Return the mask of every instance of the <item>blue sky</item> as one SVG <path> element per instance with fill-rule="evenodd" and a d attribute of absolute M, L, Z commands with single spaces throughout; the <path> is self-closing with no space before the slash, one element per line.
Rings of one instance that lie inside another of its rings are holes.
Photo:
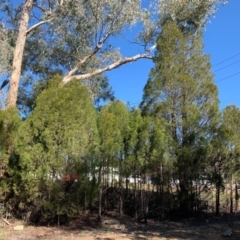
<path fill-rule="evenodd" d="M 205 44 L 204 52 L 211 55 L 212 70 L 215 75 L 214 80 L 218 86 L 219 92 L 220 107 L 221 109 L 231 104 L 234 104 L 238 107 L 240 107 L 240 13 L 240 0 L 229 0 L 228 4 L 223 6 L 216 14 L 215 16 L 207 26 L 204 35 L 204 46 Z M 143 90 L 144 87 L 148 78 L 149 71 L 153 65 L 150 60 L 139 60 L 139 61 L 125 65 L 108 73 L 107 74 L 116 97 L 124 102 L 129 102 L 131 106 L 138 106 L 142 98 Z M 125 46 L 120 46 L 126 50 L 133 47 L 129 44 Z"/>

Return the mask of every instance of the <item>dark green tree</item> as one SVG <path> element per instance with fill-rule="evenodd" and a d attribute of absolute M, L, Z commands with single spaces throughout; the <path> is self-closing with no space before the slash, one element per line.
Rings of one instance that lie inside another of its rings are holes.
<path fill-rule="evenodd" d="M 200 30 L 193 35 L 191 32 L 182 32 L 178 26 L 169 20 L 165 24 L 159 37 L 158 41 L 157 50 L 154 60 L 155 66 L 151 71 L 150 76 L 144 90 L 143 100 L 141 106 L 144 114 L 149 114 L 155 117 L 162 118 L 167 122 L 167 131 L 172 140 L 172 145 L 170 150 L 171 156 L 174 159 L 175 175 L 180 181 L 179 195 L 181 208 L 189 209 L 190 195 L 192 187 L 192 181 L 196 179 L 199 175 L 203 174 L 203 169 L 205 158 L 205 149 L 206 141 L 210 135 L 212 127 L 215 125 L 218 114 L 218 93 L 217 88 L 213 81 L 213 76 L 210 70 L 211 66 L 209 60 L 209 56 L 203 53 L 202 34 Z"/>
<path fill-rule="evenodd" d="M 92 158 L 86 159 L 90 152 L 94 153 L 97 149 L 98 134 L 96 120 L 96 112 L 89 96 L 87 89 L 74 82 L 62 88 L 57 88 L 61 78 L 56 76 L 48 82 L 48 88 L 43 91 L 38 97 L 36 101 L 36 106 L 33 112 L 21 126 L 18 133 L 15 146 L 15 150 L 17 158 L 13 160 L 11 164 L 14 174 L 14 182 L 13 186 L 14 196 L 13 202 L 24 209 L 31 205 L 36 206 L 50 215 L 58 217 L 64 215 L 69 216 L 80 208 L 81 196 L 84 196 L 84 192 L 80 194 L 78 190 L 83 186 L 80 185 L 87 185 L 87 170 L 91 163 Z"/>
<path fill-rule="evenodd" d="M 0 110 L 0 201 L 6 200 L 7 195 L 10 191 L 9 182 L 9 160 L 14 157 L 14 143 L 16 135 L 17 135 L 18 129 L 21 123 L 21 120 L 16 109 L 12 108 L 11 108 L 7 110 Z"/>

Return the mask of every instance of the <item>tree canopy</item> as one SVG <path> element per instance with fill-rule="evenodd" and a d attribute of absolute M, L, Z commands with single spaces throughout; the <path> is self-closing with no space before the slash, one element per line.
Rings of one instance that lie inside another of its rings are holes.
<path fill-rule="evenodd" d="M 224 0 L 217 0 L 203 1 L 199 0 L 189 1 L 178 1 L 174 0 L 164 1 L 149 1 L 143 2 L 140 0 L 113 1 L 105 0 L 98 1 L 92 0 L 88 1 L 70 0 L 48 1 L 40 1 L 28 0 L 18 3 L 5 0 L 1 0 L 1 10 L 4 15 L 3 21 L 4 31 L 2 31 L 4 42 L 7 34 L 9 37 L 9 43 L 13 48 L 13 58 L 9 63 L 10 85 L 7 104 L 9 106 L 16 105 L 20 77 L 30 73 L 46 76 L 56 71 L 61 71 L 63 78 L 60 85 L 63 85 L 74 79 L 91 81 L 95 76 L 130 62 L 143 58 L 151 58 L 151 53 L 154 49 L 156 45 L 156 39 L 165 20 L 170 18 L 178 24 L 195 28 L 202 27 L 219 6 L 219 4 L 227 2 Z M 114 46 L 113 41 L 115 37 L 124 40 L 128 39 L 127 33 L 129 29 L 135 29 L 136 34 L 130 39 L 126 41 L 137 44 L 142 48 L 140 52 L 133 56 L 122 56 L 120 46 Z M 5 46 L 1 43 L 1 49 Z"/>

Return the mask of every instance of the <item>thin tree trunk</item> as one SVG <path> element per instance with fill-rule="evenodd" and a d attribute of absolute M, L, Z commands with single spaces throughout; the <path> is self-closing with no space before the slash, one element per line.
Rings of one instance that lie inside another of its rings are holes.
<path fill-rule="evenodd" d="M 123 198 L 122 193 L 122 189 L 121 187 L 120 192 L 119 207 L 119 215 L 121 219 L 123 215 Z"/>
<path fill-rule="evenodd" d="M 136 177 L 134 179 L 134 201 L 135 215 L 135 221 L 139 220 L 138 219 L 138 217 L 137 208 L 138 210 L 137 205 L 137 190 Z"/>
<path fill-rule="evenodd" d="M 160 184 L 161 188 L 161 203 L 162 215 L 161 217 L 163 221 L 164 219 L 164 215 L 165 215 L 164 211 L 165 207 L 164 196 L 164 185 L 163 170 L 163 164 L 161 164 L 160 167 L 160 175 L 161 173 L 160 177 L 162 178 L 160 178 L 161 184 L 160 182 L 161 186 Z"/>
<path fill-rule="evenodd" d="M 16 106 L 18 91 L 19 83 L 21 72 L 23 57 L 24 50 L 27 36 L 29 17 L 30 19 L 31 10 L 33 6 L 34 0 L 26 0 L 25 4 L 23 5 L 21 18 L 19 22 L 18 36 L 17 37 L 14 53 L 12 65 L 12 71 L 10 79 L 10 85 L 7 100 L 7 108 L 11 107 L 12 106 Z"/>
<path fill-rule="evenodd" d="M 101 214 L 102 208 L 102 187 L 100 187 L 99 190 L 99 200 L 98 215 L 98 220 L 101 221 L 101 216 L 102 212 Z"/>
<path fill-rule="evenodd" d="M 230 213 L 233 213 L 233 178 L 231 175 L 230 189 Z"/>
<path fill-rule="evenodd" d="M 102 199 L 103 185 L 102 180 L 104 181 L 104 177 L 102 178 L 102 165 L 100 165 L 98 173 L 99 174 L 98 176 L 99 192 L 99 198 L 98 213 L 98 220 L 101 221 L 102 209 Z"/>
<path fill-rule="evenodd" d="M 215 211 L 216 215 L 217 216 L 218 216 L 220 211 L 219 212 L 220 202 L 220 186 L 217 185 L 216 188 L 216 213 Z"/>
<path fill-rule="evenodd" d="M 123 194 L 122 179 L 122 158 L 120 158 L 118 164 L 119 162 L 119 213 L 121 219 L 123 215 Z"/>
<path fill-rule="evenodd" d="M 238 191 L 238 186 L 236 181 L 235 184 L 235 212 L 239 211 L 238 210 L 238 202 L 239 198 Z"/>

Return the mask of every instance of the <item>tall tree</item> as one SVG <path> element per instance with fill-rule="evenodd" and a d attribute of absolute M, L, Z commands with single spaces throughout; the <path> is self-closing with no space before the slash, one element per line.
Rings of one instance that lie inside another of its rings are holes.
<path fill-rule="evenodd" d="M 166 120 L 168 132 L 171 137 L 173 142 L 171 150 L 171 154 L 175 159 L 175 164 L 177 176 L 180 181 L 180 200 L 183 205 L 189 202 L 188 194 L 191 188 L 190 183 L 200 172 L 201 166 L 204 162 L 204 153 L 205 139 L 208 138 L 212 128 L 216 122 L 216 118 L 218 115 L 218 109 L 217 88 L 213 81 L 213 76 L 210 69 L 209 57 L 203 53 L 202 35 L 200 30 L 194 35 L 189 32 L 182 31 L 175 23 L 169 20 L 165 24 L 159 37 L 156 54 L 154 58 L 155 66 L 150 73 L 150 77 L 144 89 L 144 94 L 141 106 L 145 114 L 150 114 Z"/>
<path fill-rule="evenodd" d="M 142 58 L 151 58 L 151 52 L 155 47 L 156 35 L 159 31 L 159 21 L 163 22 L 170 17 L 179 24 L 186 24 L 196 27 L 205 23 L 208 16 L 213 14 L 219 3 L 226 2 L 226 0 L 217 0 L 203 1 L 199 0 L 189 1 L 160 1 L 156 3 L 155 1 L 150 1 L 147 7 L 140 0 L 128 1 L 112 1 L 106 0 L 96 1 L 60 0 L 54 1 L 26 0 L 22 3 L 18 3 L 11 1 L 1 0 L 1 10 L 5 13 L 4 21 L 9 23 L 4 26 L 7 26 L 14 36 L 13 41 L 14 54 L 11 72 L 10 85 L 7 102 L 7 106 L 16 106 L 20 76 L 27 72 L 31 71 L 35 74 L 46 74 L 54 70 L 61 69 L 64 76 L 60 85 L 64 85 L 73 79 L 83 80 L 90 79 L 99 74 L 113 69 L 129 62 L 135 61 Z M 142 31 L 138 31 L 135 39 L 129 42 L 136 42 L 143 46 L 143 53 L 130 57 L 122 57 L 117 47 L 116 49 L 110 42 L 114 37 L 121 37 L 125 29 L 142 24 Z"/>

